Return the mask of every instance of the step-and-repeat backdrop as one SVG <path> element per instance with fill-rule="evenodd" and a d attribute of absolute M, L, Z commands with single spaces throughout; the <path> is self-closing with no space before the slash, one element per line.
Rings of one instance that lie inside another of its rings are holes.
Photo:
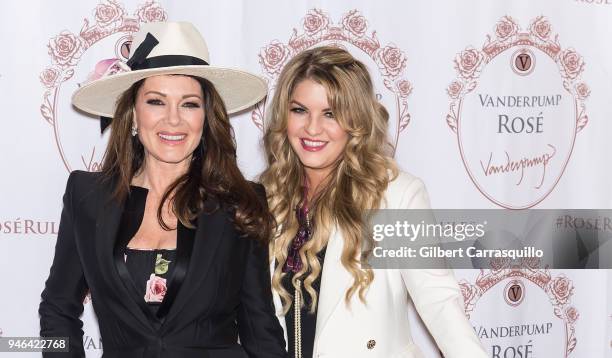
<path fill-rule="evenodd" d="M 170 20 L 192 21 L 207 39 L 213 64 L 248 69 L 266 78 L 272 92 L 282 66 L 293 56 L 306 48 L 326 44 L 343 47 L 367 64 L 375 80 L 377 94 L 391 114 L 389 134 L 399 166 L 425 180 L 434 208 L 612 208 L 612 181 L 610 135 L 612 128 L 612 0 L 576 0 L 298 1 L 267 0 L 195 1 L 108 0 L 64 1 L 23 0 L 1 3 L 0 107 L 3 111 L 0 171 L 0 336 L 37 336 L 39 327 L 37 309 L 52 257 L 58 229 L 62 195 L 68 173 L 73 170 L 98 170 L 109 134 L 100 135 L 98 120 L 75 111 L 70 104 L 71 93 L 83 82 L 114 71 L 118 61 L 126 61 L 132 34 L 145 22 Z M 515 358 L 612 357 L 612 274 L 605 270 L 533 270 L 517 267 L 493 271 L 457 270 L 469 318 L 491 357 Z M 241 168 L 248 178 L 255 178 L 264 167 L 261 145 L 267 101 L 233 117 Z M 84 342 L 88 357 L 100 357 L 103 349 L 90 299 L 85 299 Z M 439 357 L 426 331 L 414 315 L 417 339 L 428 357 Z M 21 358 L 40 354 L 13 353 Z"/>

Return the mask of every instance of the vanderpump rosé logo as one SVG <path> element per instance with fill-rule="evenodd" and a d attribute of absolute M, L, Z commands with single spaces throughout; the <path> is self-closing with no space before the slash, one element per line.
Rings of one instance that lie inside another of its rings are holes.
<path fill-rule="evenodd" d="M 59 223 L 55 221 L 50 221 L 42 219 L 29 218 L 25 217 L 18 217 L 13 219 L 4 219 L 0 218 L 0 236 L 17 236 L 38 237 L 50 235 L 58 235 Z"/>
<path fill-rule="evenodd" d="M 71 105 L 71 95 L 79 86 L 102 77 L 130 70 L 126 63 L 129 53 L 132 34 L 137 31 L 142 23 L 167 20 L 167 14 L 160 4 L 154 1 L 148 1 L 138 6 L 131 15 L 119 2 L 112 0 L 102 1 L 94 8 L 90 17 L 84 19 L 81 29 L 77 32 L 65 30 L 50 38 L 47 46 L 51 64 L 40 73 L 40 82 L 44 87 L 43 102 L 40 107 L 41 114 L 47 123 L 51 126 L 58 151 L 67 170 L 83 169 L 90 171 L 99 171 L 108 135 L 101 135 L 99 119 L 77 112 Z"/>
<path fill-rule="evenodd" d="M 378 74 L 372 73 L 379 99 L 389 111 L 391 116 L 390 125 L 392 144 L 396 148 L 401 133 L 408 126 L 411 117 L 408 111 L 408 98 L 412 91 L 412 85 L 405 76 L 407 65 L 407 56 L 402 50 L 392 43 L 381 44 L 376 35 L 376 31 L 370 29 L 367 19 L 357 10 L 351 10 L 335 23 L 322 9 L 312 9 L 304 16 L 300 29 L 294 28 L 291 36 L 287 42 L 273 40 L 261 49 L 259 59 L 263 72 L 269 83 L 270 91 L 268 98 L 272 97 L 279 74 L 286 63 L 294 56 L 304 50 L 317 46 L 330 45 L 340 47 L 349 51 L 357 58 L 365 63 L 369 68 L 378 70 Z M 263 130 L 264 124 L 266 101 L 259 104 L 252 113 L 252 120 L 259 129 Z"/>
<path fill-rule="evenodd" d="M 457 54 L 453 62 L 458 77 L 449 84 L 446 90 L 450 99 L 450 109 L 446 119 L 448 126 L 456 136 L 460 155 L 468 175 L 481 193 L 494 203 L 504 208 L 521 209 L 535 206 L 549 195 L 561 178 L 570 159 L 576 140 L 576 136 L 588 123 L 585 102 L 590 94 L 590 88 L 581 78 L 586 65 L 584 59 L 575 49 L 562 47 L 558 35 L 554 33 L 551 23 L 543 15 L 533 19 L 527 28 L 522 28 L 516 20 L 509 16 L 504 16 L 495 24 L 493 35 L 487 35 L 485 44 L 480 48 L 469 46 Z"/>
<path fill-rule="evenodd" d="M 103 343 L 101 337 L 97 336 L 84 335 L 83 340 L 83 346 L 86 351 L 94 351 L 103 350 Z"/>
<path fill-rule="evenodd" d="M 511 280 L 504 289 L 505 294 L 504 295 L 505 300 L 507 304 L 514 306 L 519 306 L 522 302 L 524 297 L 525 287 L 522 282 L 523 281 L 517 280 Z"/>
<path fill-rule="evenodd" d="M 563 274 L 555 276 L 547 269 L 536 269 L 538 263 L 525 260 L 518 264 L 513 264 L 508 261 L 499 261 L 499 266 L 489 271 L 481 271 L 472 284 L 464 279 L 459 284 L 464 299 L 466 313 L 474 327 L 475 331 L 491 357 L 499 358 L 506 357 L 536 358 L 541 357 L 553 358 L 557 357 L 570 358 L 575 350 L 578 342 L 575 333 L 575 325 L 581 316 L 572 302 L 575 289 L 573 281 Z M 496 324 L 491 326 L 490 311 L 486 308 L 492 306 L 498 307 Z"/>

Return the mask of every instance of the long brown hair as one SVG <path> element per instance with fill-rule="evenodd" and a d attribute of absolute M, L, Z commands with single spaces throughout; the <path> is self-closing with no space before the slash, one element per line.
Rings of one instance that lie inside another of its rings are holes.
<path fill-rule="evenodd" d="M 234 211 L 234 224 L 240 233 L 267 243 L 271 227 L 272 219 L 267 209 L 265 201 L 259 198 L 252 185 L 247 182 L 238 168 L 236 158 L 236 145 L 228 114 L 222 99 L 212 83 L 204 78 L 189 76 L 199 82 L 204 96 L 204 124 L 201 141 L 193 153 L 191 162 L 187 172 L 175 180 L 166 190 L 157 211 L 158 220 L 163 229 L 170 229 L 162 218 L 162 209 L 166 201 L 170 199 L 172 212 L 182 224 L 188 227 L 194 227 L 191 223 L 201 212 L 212 212 L 219 209 Z M 110 136 L 102 168 L 103 178 L 114 185 L 113 198 L 118 201 L 124 200 L 130 190 L 130 182 L 143 168 L 145 155 L 144 148 L 138 137 L 130 135 L 134 115 L 137 95 L 146 78 L 135 83 L 118 98 Z M 212 207 L 204 203 L 208 201 L 217 204 Z"/>
<path fill-rule="evenodd" d="M 389 182 L 397 176 L 398 170 L 391 156 L 392 149 L 387 136 L 389 114 L 376 98 L 371 78 L 365 65 L 345 50 L 336 47 L 324 46 L 303 51 L 290 60 L 281 72 L 269 112 L 269 123 L 264 135 L 264 145 L 269 167 L 261 174 L 261 179 L 267 190 L 269 207 L 279 225 L 273 243 L 274 257 L 278 263 L 272 278 L 272 286 L 280 294 L 286 312 L 293 298 L 281 283 L 285 274 L 282 270 L 287 258 L 288 249 L 298 229 L 298 223 L 293 210 L 303 197 L 301 188 L 305 174 L 303 166 L 287 139 L 287 121 L 292 93 L 300 82 L 307 79 L 317 82 L 325 88 L 334 117 L 350 137 L 339 161 L 327 178 L 318 196 L 314 210 L 314 233 L 312 238 L 302 246 L 299 253 L 304 267 L 294 275 L 292 285 L 298 290 L 297 280 L 304 279 L 303 287 L 311 298 L 313 312 L 317 303 L 317 293 L 312 284 L 323 270 L 316 255 L 326 246 L 335 226 L 341 231 L 343 240 L 342 265 L 353 276 L 353 284 L 345 292 L 345 301 L 349 303 L 354 294 L 358 294 L 360 300 L 365 303 L 365 294 L 374 277 L 372 269 L 360 267 L 360 255 L 364 239 L 364 215 L 368 209 L 376 209 L 380 205 Z"/>

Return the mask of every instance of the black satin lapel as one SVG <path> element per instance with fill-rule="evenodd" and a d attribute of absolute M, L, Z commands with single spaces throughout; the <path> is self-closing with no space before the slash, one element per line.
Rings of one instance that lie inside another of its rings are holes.
<path fill-rule="evenodd" d="M 127 267 L 125 260 L 125 248 L 131 239 L 136 233 L 142 222 L 146 203 L 146 199 L 147 193 L 146 189 L 132 187 L 132 191 L 129 198 L 125 204 L 120 224 L 120 228 L 117 233 L 113 251 L 114 262 L 118 273 L 125 287 L 128 291 L 132 299 L 139 307 L 145 316 L 153 326 L 157 327 L 160 323 L 152 313 L 144 299 L 143 294 L 139 292 Z"/>
<path fill-rule="evenodd" d="M 162 332 L 169 330 L 172 326 L 170 323 L 187 304 L 192 295 L 197 291 L 201 283 L 205 278 L 215 258 L 216 251 L 223 237 L 224 232 L 228 225 L 232 225 L 226 212 L 220 209 L 212 214 L 200 214 L 197 221 L 197 226 L 195 236 L 193 242 L 193 248 L 185 277 L 177 293 L 176 298 L 172 304 L 167 315 L 166 320 L 162 328 Z"/>
<path fill-rule="evenodd" d="M 96 233 L 95 237 L 98 260 L 101 274 L 107 282 L 108 286 L 115 290 L 114 293 L 125 305 L 125 309 L 115 311 L 120 316 L 125 315 L 125 311 L 129 312 L 139 321 L 147 327 L 151 327 L 149 320 L 139 307 L 135 300 L 131 298 L 132 294 L 127 288 L 120 275 L 117 268 L 114 251 L 115 245 L 123 211 L 123 204 L 119 204 L 111 200 L 111 193 L 109 191 L 100 197 L 100 207 L 96 223 Z M 110 308 L 115 308 L 113 304 Z"/>
<path fill-rule="evenodd" d="M 196 230 L 188 228 L 178 222 L 177 227 L 177 243 L 175 264 L 171 277 L 169 278 L 167 291 L 161 304 L 157 312 L 157 318 L 163 320 L 168 313 L 186 277 L 192 252 Z"/>

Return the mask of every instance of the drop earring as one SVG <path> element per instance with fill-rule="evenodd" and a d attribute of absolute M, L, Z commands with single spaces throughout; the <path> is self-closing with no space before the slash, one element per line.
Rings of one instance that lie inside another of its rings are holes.
<path fill-rule="evenodd" d="M 133 121 L 131 129 L 131 134 L 134 138 L 136 136 L 138 132 L 137 129 L 136 123 L 137 122 Z"/>

